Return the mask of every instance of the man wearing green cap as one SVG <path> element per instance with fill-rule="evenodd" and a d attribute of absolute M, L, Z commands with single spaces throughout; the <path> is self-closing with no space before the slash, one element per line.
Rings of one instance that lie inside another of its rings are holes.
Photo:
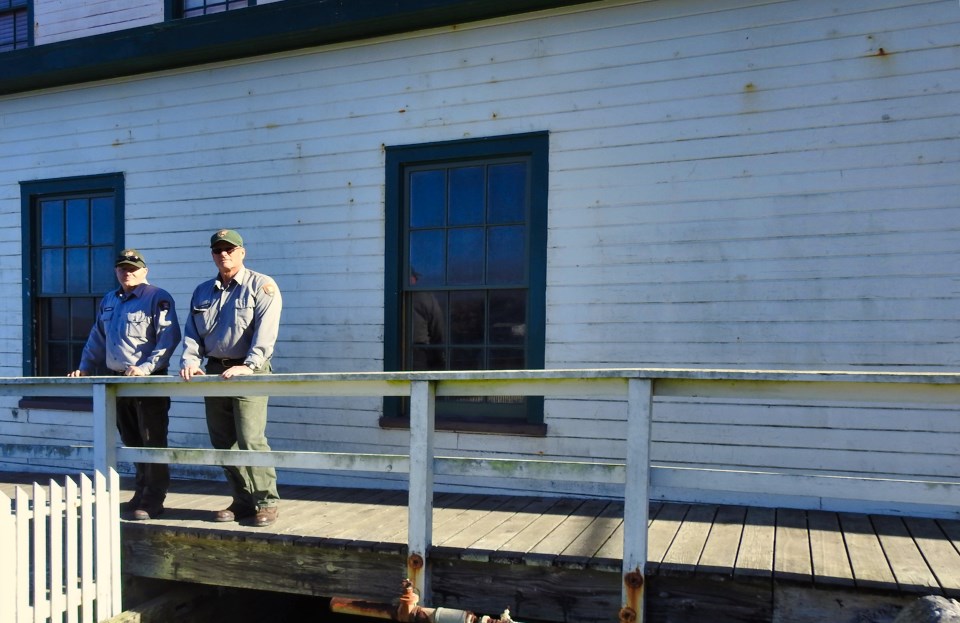
<path fill-rule="evenodd" d="M 190 315 L 185 324 L 180 376 L 187 381 L 196 375 L 217 374 L 226 379 L 249 374 L 271 373 L 271 360 L 278 333 L 282 304 L 281 295 L 272 277 L 244 268 L 245 250 L 242 237 L 235 230 L 223 229 L 211 235 L 210 248 L 218 273 L 216 277 L 200 284 L 195 290 L 191 300 Z M 268 396 L 250 396 L 246 397 L 205 397 L 206 420 L 212 444 L 215 449 L 270 450 L 266 434 Z M 225 466 L 224 470 L 232 491 L 232 502 L 229 508 L 216 512 L 214 519 L 223 523 L 252 517 L 252 525 L 260 527 L 269 526 L 277 520 L 279 499 L 274 468 Z"/>
<path fill-rule="evenodd" d="M 166 374 L 169 360 L 180 340 L 181 334 L 173 299 L 169 293 L 147 282 L 147 266 L 143 255 L 134 249 L 125 249 L 115 260 L 115 273 L 121 287 L 104 295 L 98 309 L 97 317 L 82 353 L 79 368 L 67 375 L 71 377 L 90 376 L 105 366 L 114 375 L 135 376 Z M 169 397 L 124 397 L 117 399 L 117 425 L 122 442 L 129 447 L 167 447 Z M 170 479 L 168 465 L 136 463 L 136 489 L 133 497 L 125 506 L 137 520 L 149 519 L 161 514 Z"/>

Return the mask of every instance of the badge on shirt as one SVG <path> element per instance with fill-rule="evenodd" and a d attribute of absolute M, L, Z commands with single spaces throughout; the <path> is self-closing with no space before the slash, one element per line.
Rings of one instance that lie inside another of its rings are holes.
<path fill-rule="evenodd" d="M 158 304 L 159 314 L 158 322 L 159 326 L 164 327 L 168 326 L 172 324 L 167 316 L 170 309 L 170 301 L 161 300 Z"/>
<path fill-rule="evenodd" d="M 272 282 L 263 285 L 262 290 L 265 294 L 272 297 L 278 290 L 276 284 Z"/>

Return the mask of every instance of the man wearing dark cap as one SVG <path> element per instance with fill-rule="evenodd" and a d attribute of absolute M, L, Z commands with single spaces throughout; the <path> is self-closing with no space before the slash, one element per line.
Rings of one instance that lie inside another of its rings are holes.
<path fill-rule="evenodd" d="M 210 240 L 211 255 L 218 271 L 217 276 L 200 284 L 192 295 L 189 317 L 185 323 L 180 375 L 186 382 L 196 375 L 219 374 L 224 380 L 244 375 L 270 373 L 272 356 L 278 333 L 282 304 L 281 293 L 272 277 L 244 268 L 245 250 L 242 237 L 235 230 L 223 229 L 214 233 Z M 206 419 L 212 445 L 216 449 L 270 451 L 266 431 L 268 396 L 244 397 L 205 397 Z M 232 502 L 228 508 L 215 513 L 214 520 L 222 522 L 251 518 L 253 526 L 266 527 L 277 521 L 279 496 L 277 491 L 276 474 L 274 468 L 225 466 L 224 471 L 232 492 Z"/>
<path fill-rule="evenodd" d="M 147 266 L 143 255 L 134 249 L 125 249 L 115 260 L 115 273 L 121 287 L 104 295 L 99 306 L 96 321 L 91 330 L 82 354 L 79 368 L 67 375 L 71 377 L 89 376 L 105 366 L 114 375 L 135 376 L 166 374 L 169 360 L 181 338 L 174 301 L 169 293 L 147 282 Z M 166 448 L 170 397 L 123 397 L 117 399 L 117 425 L 122 442 L 129 447 L 149 447 Z M 136 468 L 136 488 L 134 496 L 124 507 L 133 512 L 133 518 L 139 520 L 149 519 L 161 514 L 170 479 L 168 465 L 137 463 Z"/>

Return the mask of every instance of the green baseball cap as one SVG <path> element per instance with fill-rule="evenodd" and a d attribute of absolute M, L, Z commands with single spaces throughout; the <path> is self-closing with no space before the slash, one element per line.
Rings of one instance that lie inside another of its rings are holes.
<path fill-rule="evenodd" d="M 124 249 L 117 257 L 115 261 L 115 266 L 125 265 L 131 265 L 140 268 L 146 268 L 146 263 L 142 254 L 135 249 Z"/>
<path fill-rule="evenodd" d="M 243 240 L 241 236 L 237 231 L 228 229 L 221 229 L 214 233 L 211 238 L 210 244 L 211 248 L 218 242 L 226 242 L 234 246 L 243 247 Z"/>

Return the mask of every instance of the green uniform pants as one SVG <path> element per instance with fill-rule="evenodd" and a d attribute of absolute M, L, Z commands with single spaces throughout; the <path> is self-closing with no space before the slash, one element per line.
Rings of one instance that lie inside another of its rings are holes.
<path fill-rule="evenodd" d="M 252 396 L 248 397 L 205 397 L 206 420 L 212 446 L 216 449 L 234 449 L 260 451 L 270 451 L 266 433 L 268 396 Z M 244 507 L 259 507 L 276 505 L 279 499 L 274 468 L 224 466 L 224 472 L 232 490 L 233 504 Z M 224 369 L 211 360 L 206 367 L 207 374 L 219 374 Z M 269 363 L 256 373 L 270 373 Z"/>

